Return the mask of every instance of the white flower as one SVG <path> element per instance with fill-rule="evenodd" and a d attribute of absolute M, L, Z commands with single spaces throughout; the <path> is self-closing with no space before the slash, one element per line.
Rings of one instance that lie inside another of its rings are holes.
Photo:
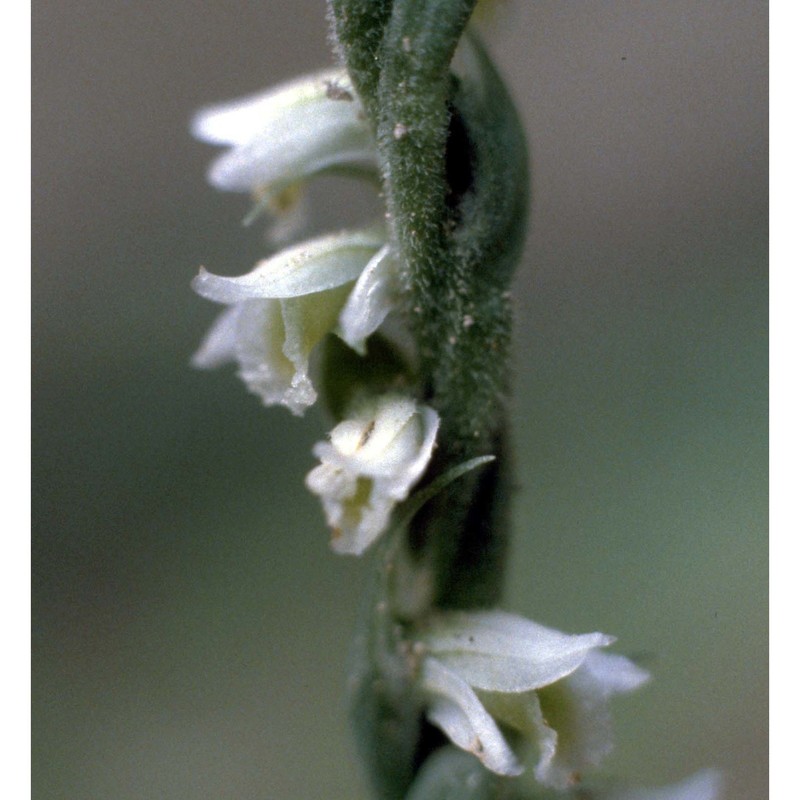
<path fill-rule="evenodd" d="M 584 769 L 597 765 L 612 748 L 608 700 L 613 694 L 631 691 L 649 679 L 647 673 L 622 656 L 598 652 L 615 640 L 601 633 L 568 635 L 503 611 L 442 613 L 429 622 L 419 639 L 426 654 L 422 663 L 422 685 L 430 699 L 428 717 L 458 746 L 475 754 L 489 770 L 506 775 L 520 774 L 523 765 L 499 728 L 500 724 L 521 734 L 523 741 L 537 746 L 536 779 L 543 784 L 560 790 L 575 783 Z"/>
<path fill-rule="evenodd" d="M 248 274 L 238 277 L 223 277 L 201 270 L 191 285 L 197 293 L 213 301 L 231 306 L 218 319 L 193 358 L 194 366 L 212 368 L 232 361 L 238 363 L 240 376 L 250 390 L 261 397 L 265 405 L 282 404 L 298 415 L 316 400 L 316 393 L 309 376 L 309 361 L 312 350 L 327 334 L 336 328 L 343 309 L 348 308 L 349 327 L 359 336 L 369 335 L 384 319 L 369 300 L 369 292 L 358 288 L 366 282 L 375 285 L 373 263 L 383 264 L 388 261 L 384 230 L 378 228 L 323 237 L 285 250 L 261 262 Z M 354 286 L 367 298 L 362 301 L 348 299 Z M 367 277 L 356 283 L 362 273 Z"/>
<path fill-rule="evenodd" d="M 213 144 L 226 145 L 231 148 L 213 162 L 208 173 L 209 182 L 217 188 L 230 191 L 278 191 L 323 172 L 335 170 L 371 174 L 377 171 L 376 145 L 367 121 L 346 72 L 338 68 L 321 71 L 278 86 L 265 92 L 201 110 L 193 119 L 191 129 L 196 138 Z"/>
<path fill-rule="evenodd" d="M 330 434 L 330 441 L 317 443 L 313 452 L 322 462 L 307 475 L 306 484 L 311 491 L 320 496 L 328 523 L 333 529 L 332 548 L 339 553 L 359 555 L 387 528 L 394 505 L 407 497 L 410 490 L 422 475 L 431 456 L 440 419 L 435 411 L 406 397 L 390 394 L 364 401 L 355 408 L 351 416 L 336 426 Z"/>

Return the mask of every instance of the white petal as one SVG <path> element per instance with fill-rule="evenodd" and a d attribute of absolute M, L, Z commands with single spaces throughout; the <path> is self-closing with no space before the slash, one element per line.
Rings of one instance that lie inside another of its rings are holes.
<path fill-rule="evenodd" d="M 330 436 L 332 445 L 349 466 L 359 472 L 372 475 L 377 471 L 382 475 L 386 469 L 392 470 L 395 466 L 394 462 L 384 463 L 383 454 L 414 416 L 418 406 L 412 398 L 399 395 L 386 395 L 378 398 L 371 398 L 351 411 L 347 419 L 335 427 Z"/>
<path fill-rule="evenodd" d="M 331 548 L 339 554 L 360 555 L 376 540 L 387 526 L 394 503 L 387 497 L 376 491 L 374 482 L 330 463 L 323 462 L 309 472 L 306 478 L 306 487 L 320 497 L 327 522 L 332 531 Z"/>
<path fill-rule="evenodd" d="M 291 360 L 284 355 L 285 330 L 280 302 L 275 300 L 250 300 L 233 307 L 237 309 L 236 356 L 239 366 L 238 374 L 250 391 L 259 396 L 266 406 L 278 404 L 286 405 L 293 413 L 299 414 L 316 399 L 313 387 L 298 384 L 294 382 L 295 368 Z"/>
<path fill-rule="evenodd" d="M 609 699 L 614 694 L 632 691 L 648 680 L 649 674 L 623 656 L 591 652 L 579 669 L 557 684 L 540 689 L 538 693 L 544 718 L 557 735 L 555 755 L 542 754 L 535 774 L 539 781 L 555 788 L 565 788 L 575 782 L 575 777 L 587 769 L 598 766 L 613 748 L 613 733 Z"/>
<path fill-rule="evenodd" d="M 607 697 L 614 694 L 625 693 L 638 689 L 650 679 L 650 674 L 627 657 L 617 654 L 594 651 L 589 654 L 581 667 L 573 677 L 576 682 L 597 693 Z"/>
<path fill-rule="evenodd" d="M 388 493 L 396 500 L 405 499 L 411 487 L 421 476 L 431 456 L 439 423 L 439 417 L 433 409 L 418 404 L 410 398 L 397 395 L 385 395 L 356 409 L 351 417 L 338 425 L 331 433 L 331 443 L 337 455 L 330 454 L 353 471 L 380 480 Z"/>
<path fill-rule="evenodd" d="M 329 518 L 333 533 L 331 541 L 331 546 L 335 553 L 360 556 L 375 542 L 386 529 L 389 523 L 394 504 L 390 499 L 375 490 L 373 485 L 369 501 L 361 504 L 356 495 L 351 507 L 347 504 L 337 505 L 336 510 L 340 524 L 331 523 Z M 349 521 L 346 514 L 349 508 L 353 508 L 353 516 Z"/>
<path fill-rule="evenodd" d="M 422 476 L 430 460 L 435 443 L 440 421 L 438 414 L 431 407 L 421 406 L 418 413 L 420 419 L 418 427 L 413 432 L 413 439 L 414 449 L 409 453 L 409 436 L 411 432 L 407 432 L 402 443 L 399 436 L 394 448 L 387 448 L 387 455 L 394 456 L 396 452 L 398 461 L 404 464 L 404 468 L 386 481 L 386 492 L 398 500 L 403 500 L 407 497 L 410 490 Z M 402 461 L 400 461 L 400 452 L 401 448 L 405 450 Z"/>
<path fill-rule="evenodd" d="M 210 183 L 219 189 L 231 191 L 252 191 L 259 187 L 295 182 L 332 168 L 346 168 L 375 172 L 377 160 L 374 139 L 359 102 L 355 98 L 350 84 L 340 71 L 327 71 L 283 86 L 271 91 L 201 111 L 193 120 L 192 131 L 198 138 L 214 143 L 232 145 L 231 149 L 212 163 L 208 175 Z"/>
<path fill-rule="evenodd" d="M 387 244 L 371 259 L 358 279 L 339 320 L 340 336 L 345 342 L 362 355 L 366 352 L 366 338 L 377 330 L 391 310 L 395 307 L 398 301 L 399 288 L 397 272 L 398 268 L 397 262 L 390 252 L 390 248 Z"/>
<path fill-rule="evenodd" d="M 306 477 L 305 482 L 310 491 L 332 502 L 340 502 L 354 495 L 357 489 L 356 485 L 357 481 L 356 477 L 344 470 L 329 463 L 321 463 L 310 471 Z"/>
<path fill-rule="evenodd" d="M 451 669 L 457 672 L 474 687 L 490 691 L 511 692 L 522 692 L 552 684 L 573 672 L 582 664 L 592 649 L 606 646 L 614 641 L 613 637 L 598 633 L 570 635 L 543 626 L 518 616 L 498 611 L 480 612 L 454 612 L 441 614 L 433 619 L 422 635 L 422 639 L 432 653 Z"/>
<path fill-rule="evenodd" d="M 477 756 L 487 769 L 502 775 L 519 775 L 522 769 L 514 754 L 494 721 L 469 685 L 434 658 L 428 657 L 423 661 L 422 676 L 423 690 L 431 696 L 431 702 L 428 712 L 428 719 L 436 725 L 459 747 Z"/>
<path fill-rule="evenodd" d="M 192 360 L 193 365 L 203 368 L 214 368 L 230 361 L 238 362 L 238 374 L 249 390 L 260 397 L 266 406 L 278 404 L 286 405 L 294 414 L 299 414 L 314 401 L 316 395 L 309 382 L 295 381 L 296 371 L 291 360 L 283 352 L 286 336 L 280 300 L 247 300 L 227 309 L 219 316 Z"/>
<path fill-rule="evenodd" d="M 612 790 L 596 794 L 599 800 L 715 800 L 720 796 L 722 789 L 722 777 L 717 770 L 707 769 L 697 773 L 676 784 L 657 788 L 641 789 Z"/>
<path fill-rule="evenodd" d="M 252 272 L 240 277 L 217 276 L 202 269 L 192 283 L 192 288 L 200 295 L 215 302 L 230 304 L 257 298 L 283 298 L 296 297 L 324 291 L 354 281 L 386 239 L 382 229 L 375 228 L 356 232 L 349 231 L 316 239 L 282 251 L 270 258 L 260 262 Z"/>
<path fill-rule="evenodd" d="M 521 693 L 477 692 L 486 709 L 498 721 L 520 733 L 526 741 L 535 744 L 538 750 L 541 762 L 551 763 L 556 754 L 558 736 L 555 731 L 546 724 L 536 690 Z"/>
<path fill-rule="evenodd" d="M 236 343 L 240 306 L 233 306 L 226 309 L 219 315 L 206 335 L 191 361 L 192 365 L 198 368 L 209 369 L 219 367 L 236 359 Z"/>
<path fill-rule="evenodd" d="M 574 695 L 569 693 L 561 683 L 554 686 L 539 690 L 538 695 L 542 710 L 542 720 L 537 733 L 539 741 L 554 742 L 556 747 L 550 745 L 541 749 L 535 772 L 536 779 L 544 785 L 561 790 L 568 788 L 579 782 L 584 771 L 597 766 L 613 749 L 611 718 L 607 705 L 584 704 Z"/>
<path fill-rule="evenodd" d="M 325 107 L 291 111 L 276 131 L 266 131 L 248 144 L 235 147 L 214 160 L 208 170 L 207 179 L 212 186 L 222 191 L 249 192 L 261 186 L 280 185 L 310 178 L 327 170 L 350 169 L 367 175 L 376 171 L 376 155 L 371 135 L 364 122 L 353 114 L 350 108 L 342 109 L 342 102 L 325 101 Z"/>

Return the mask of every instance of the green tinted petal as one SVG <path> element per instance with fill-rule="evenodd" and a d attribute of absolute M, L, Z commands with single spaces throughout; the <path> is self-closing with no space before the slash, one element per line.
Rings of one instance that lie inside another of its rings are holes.
<path fill-rule="evenodd" d="M 310 354 L 314 348 L 332 329 L 349 292 L 351 286 L 345 285 L 326 291 L 278 301 L 281 307 L 285 338 L 282 345 L 282 354 L 293 364 L 294 372 L 291 382 L 291 391 L 297 402 L 305 406 L 310 405 L 316 400 L 316 394 L 308 374 Z"/>

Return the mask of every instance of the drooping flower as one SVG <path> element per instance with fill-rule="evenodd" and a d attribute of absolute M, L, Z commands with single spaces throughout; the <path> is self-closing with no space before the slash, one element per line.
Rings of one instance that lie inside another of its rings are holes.
<path fill-rule="evenodd" d="M 346 419 L 332 430 L 329 441 L 317 443 L 313 451 L 321 462 L 306 477 L 307 487 L 320 497 L 327 520 L 333 531 L 332 547 L 336 552 L 359 555 L 386 530 L 394 506 L 405 498 L 424 472 L 432 453 L 440 419 L 434 410 L 400 395 L 388 394 L 363 400 Z"/>
<path fill-rule="evenodd" d="M 316 393 L 309 374 L 309 361 L 312 350 L 326 334 L 337 328 L 343 309 L 347 308 L 351 326 L 359 336 L 368 336 L 383 320 L 369 300 L 348 300 L 362 272 L 374 285 L 372 264 L 386 262 L 385 233 L 381 227 L 327 236 L 285 250 L 261 262 L 248 274 L 238 277 L 224 277 L 202 270 L 192 283 L 194 290 L 207 299 L 230 306 L 216 321 L 193 359 L 194 366 L 211 369 L 229 362 L 238 362 L 239 375 L 251 391 L 260 396 L 265 405 L 282 404 L 298 415 L 316 400 Z"/>
<path fill-rule="evenodd" d="M 426 655 L 421 663 L 421 684 L 430 699 L 428 717 L 459 747 L 475 754 L 487 768 L 501 775 L 518 775 L 523 769 L 518 745 L 534 745 L 539 752 L 534 774 L 540 783 L 561 790 L 577 782 L 585 769 L 596 766 L 613 748 L 608 701 L 612 695 L 632 691 L 648 680 L 648 674 L 625 657 L 598 651 L 612 643 L 614 638 L 600 633 L 569 635 L 501 611 L 442 613 L 431 620 L 418 637 Z M 516 732 L 518 739 L 511 746 L 500 726 Z"/>

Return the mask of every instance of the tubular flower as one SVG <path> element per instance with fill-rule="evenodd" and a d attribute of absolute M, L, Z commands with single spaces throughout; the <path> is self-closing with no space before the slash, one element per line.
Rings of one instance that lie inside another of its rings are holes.
<path fill-rule="evenodd" d="M 365 400 L 355 408 L 351 415 L 332 430 L 328 441 L 317 443 L 313 451 L 321 462 L 306 477 L 307 487 L 320 497 L 327 520 L 333 531 L 332 547 L 336 552 L 359 555 L 387 528 L 394 505 L 407 497 L 410 490 L 422 475 L 431 456 L 439 423 L 437 412 L 406 397 L 390 394 Z"/>
<path fill-rule="evenodd" d="M 601 633 L 569 635 L 501 611 L 443 613 L 432 619 L 419 638 L 424 654 L 421 669 L 422 686 L 430 701 L 428 716 L 458 746 L 476 755 L 488 769 L 502 775 L 516 775 L 524 770 L 517 751 L 509 743 L 500 726 L 516 733 L 515 745 L 533 744 L 539 752 L 534 774 L 540 783 L 561 790 L 577 782 L 583 769 L 596 766 L 613 748 L 608 701 L 613 694 L 632 691 L 642 685 L 650 676 L 625 657 L 599 652 L 615 640 Z"/>
<path fill-rule="evenodd" d="M 282 404 L 298 415 L 316 400 L 316 392 L 309 376 L 310 353 L 326 334 L 337 328 L 341 313 L 345 311 L 349 326 L 360 337 L 365 337 L 379 326 L 388 310 L 385 304 L 377 315 L 370 293 L 358 289 L 366 281 L 375 286 L 372 264 L 383 264 L 388 261 L 384 230 L 378 228 L 323 237 L 285 250 L 261 262 L 248 274 L 238 277 L 223 277 L 202 270 L 192 283 L 194 290 L 203 297 L 230 307 L 220 315 L 193 358 L 194 366 L 210 369 L 228 362 L 238 362 L 239 375 L 251 391 L 261 397 L 265 405 Z"/>

